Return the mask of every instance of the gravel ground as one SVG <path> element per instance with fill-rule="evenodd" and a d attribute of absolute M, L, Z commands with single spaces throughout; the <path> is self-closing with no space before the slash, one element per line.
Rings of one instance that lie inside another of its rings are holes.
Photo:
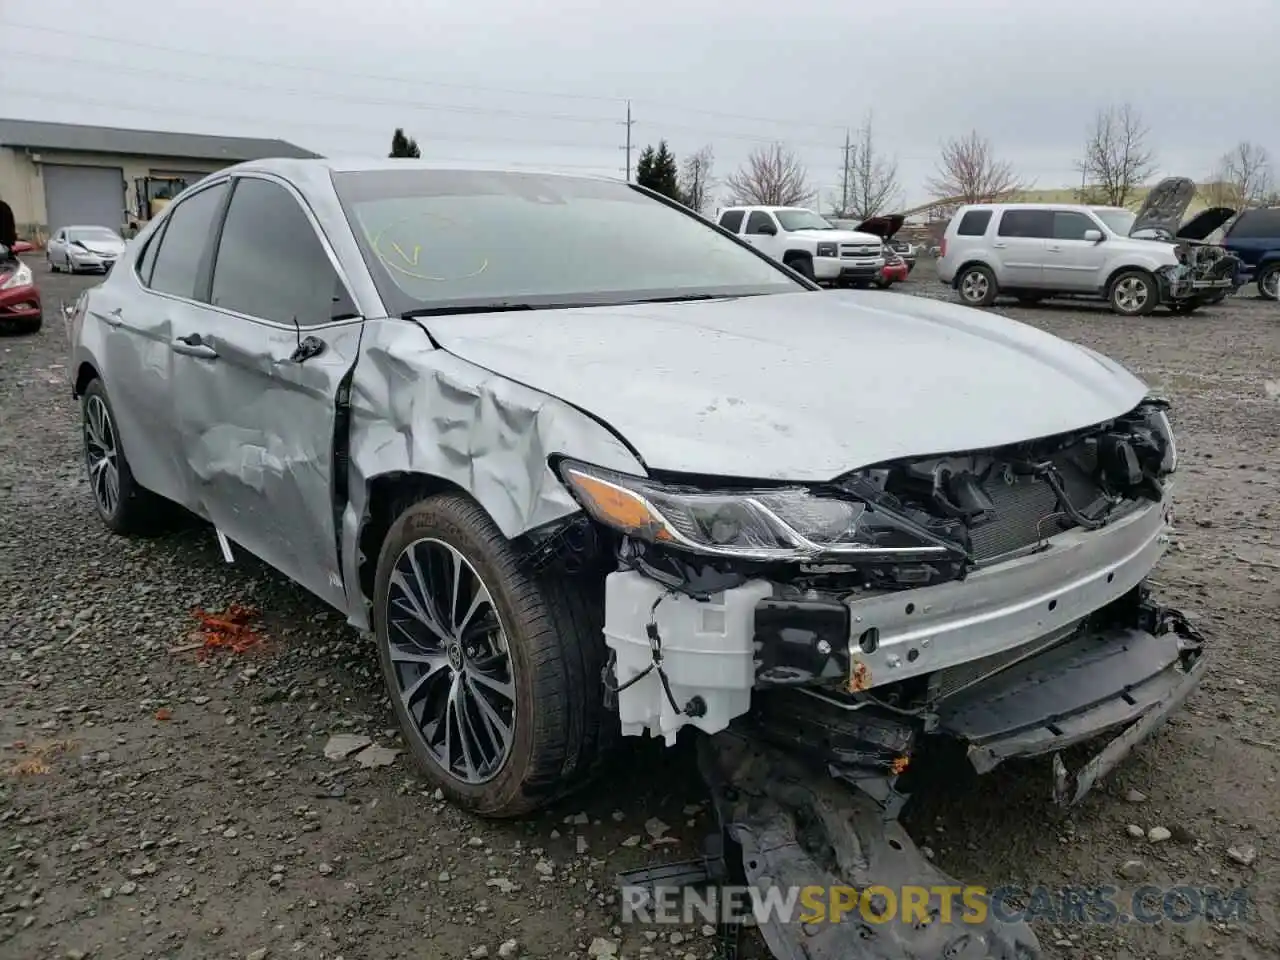
<path fill-rule="evenodd" d="M 0 790 L 0 958 L 242 958 L 553 957 L 622 954 L 701 959 L 714 951 L 703 929 L 622 930 L 609 897 L 616 870 L 690 856 L 703 832 L 703 790 L 687 753 L 633 743 L 597 788 L 530 822 L 499 824 L 477 821 L 436 800 L 404 760 L 366 770 L 355 758 L 326 759 L 324 745 L 337 733 L 358 734 L 389 748 L 398 744 L 370 645 L 310 596 L 252 560 L 225 565 L 209 529 L 196 526 L 146 542 L 111 537 L 92 513 L 81 470 L 77 412 L 64 381 L 65 344 L 56 304 L 94 280 L 45 275 L 46 328 L 38 336 L 0 336 Z M 984 779 L 950 773 L 909 807 L 908 826 L 948 872 L 969 882 L 1035 884 L 1172 884 L 1250 886 L 1257 906 L 1248 924 L 1171 923 L 1102 927 L 1039 919 L 1035 927 L 1052 958 L 1278 956 L 1280 704 L 1276 625 L 1280 620 L 1280 307 L 1245 296 L 1192 317 L 1157 316 L 1122 321 L 1091 305 L 1048 306 L 1005 313 L 1109 353 L 1173 395 L 1184 460 L 1178 495 L 1180 522 L 1173 550 L 1157 574 L 1160 590 L 1192 616 L 1211 641 L 1216 668 L 1185 709 L 1078 809 L 1066 815 L 1051 810 L 1044 768 L 1003 769 Z M 193 608 L 222 609 L 233 602 L 260 609 L 266 641 L 259 650 L 200 655 L 192 648 Z M 925 266 L 904 291 L 945 297 Z M 1158 843 L 1132 834 L 1154 826 L 1169 832 Z"/>

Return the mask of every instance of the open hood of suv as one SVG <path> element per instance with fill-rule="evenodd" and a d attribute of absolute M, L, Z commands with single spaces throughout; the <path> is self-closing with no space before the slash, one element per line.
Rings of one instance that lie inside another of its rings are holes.
<path fill-rule="evenodd" d="M 1163 180 L 1150 190 L 1130 230 L 1130 236 L 1146 230 L 1165 231 L 1170 237 L 1178 235 L 1183 216 L 1195 196 L 1196 184 L 1186 177 L 1171 177 Z"/>
<path fill-rule="evenodd" d="M 905 221 L 905 217 L 901 215 L 878 215 L 865 220 L 855 228 L 858 232 L 876 235 L 887 243 L 901 229 Z"/>
<path fill-rule="evenodd" d="M 1235 209 L 1227 207 L 1210 207 L 1194 216 L 1179 228 L 1177 238 L 1196 241 L 1203 241 L 1216 230 L 1225 225 L 1237 213 Z"/>

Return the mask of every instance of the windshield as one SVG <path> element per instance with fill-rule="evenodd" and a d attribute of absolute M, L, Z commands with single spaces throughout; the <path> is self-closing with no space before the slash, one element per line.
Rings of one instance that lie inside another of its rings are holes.
<path fill-rule="evenodd" d="M 72 241 L 105 243 L 118 243 L 122 242 L 121 238 L 110 229 L 99 227 L 84 227 L 68 229 L 68 239 Z"/>
<path fill-rule="evenodd" d="M 807 209 L 780 209 L 774 211 L 776 217 L 783 229 L 787 231 L 806 230 L 831 230 L 835 229 L 829 222 L 817 214 Z"/>
<path fill-rule="evenodd" d="M 560 306 L 617 304 L 652 299 L 681 299 L 785 293 L 805 289 L 769 261 L 721 234 L 710 224 L 622 183 L 536 174 L 442 170 L 335 172 L 334 184 L 383 301 L 392 314 L 470 306 Z"/>
<path fill-rule="evenodd" d="M 1092 213 L 1097 217 L 1114 233 L 1122 237 L 1127 237 L 1136 219 L 1136 215 L 1127 210 L 1113 209 L 1103 209 L 1093 208 Z"/>

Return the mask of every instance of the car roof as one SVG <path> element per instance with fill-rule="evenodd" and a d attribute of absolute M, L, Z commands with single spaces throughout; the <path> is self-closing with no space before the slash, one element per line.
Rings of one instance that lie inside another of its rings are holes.
<path fill-rule="evenodd" d="M 459 164 L 417 159 L 362 156 L 353 156 L 342 158 L 269 158 L 244 162 L 225 169 L 219 173 L 250 171 L 274 173 L 289 179 L 309 179 L 319 173 L 371 172 L 408 170 L 503 173 L 517 175 L 551 176 L 568 179 L 622 182 L 622 178 L 557 170 L 550 166 L 545 169 L 516 168 L 498 163 L 491 164 L 473 163 Z"/>
<path fill-rule="evenodd" d="M 1084 204 L 1074 203 L 1049 203 L 993 202 L 991 203 L 979 203 L 963 205 L 959 211 L 1008 209 L 1023 210 L 1109 211 L 1122 212 L 1129 212 L 1125 208 L 1107 205 Z"/>

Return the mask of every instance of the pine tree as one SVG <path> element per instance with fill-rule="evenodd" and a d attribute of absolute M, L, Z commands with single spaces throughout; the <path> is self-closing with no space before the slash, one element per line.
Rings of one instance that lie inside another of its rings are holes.
<path fill-rule="evenodd" d="M 421 155 L 416 140 L 407 136 L 402 128 L 396 128 L 392 140 L 390 158 L 420 158 Z"/>
<path fill-rule="evenodd" d="M 665 140 L 660 140 L 656 149 L 651 145 L 645 147 L 637 161 L 635 181 L 640 184 L 679 202 L 684 202 L 678 183 L 679 176 L 678 167 L 675 156 L 669 149 Z"/>

